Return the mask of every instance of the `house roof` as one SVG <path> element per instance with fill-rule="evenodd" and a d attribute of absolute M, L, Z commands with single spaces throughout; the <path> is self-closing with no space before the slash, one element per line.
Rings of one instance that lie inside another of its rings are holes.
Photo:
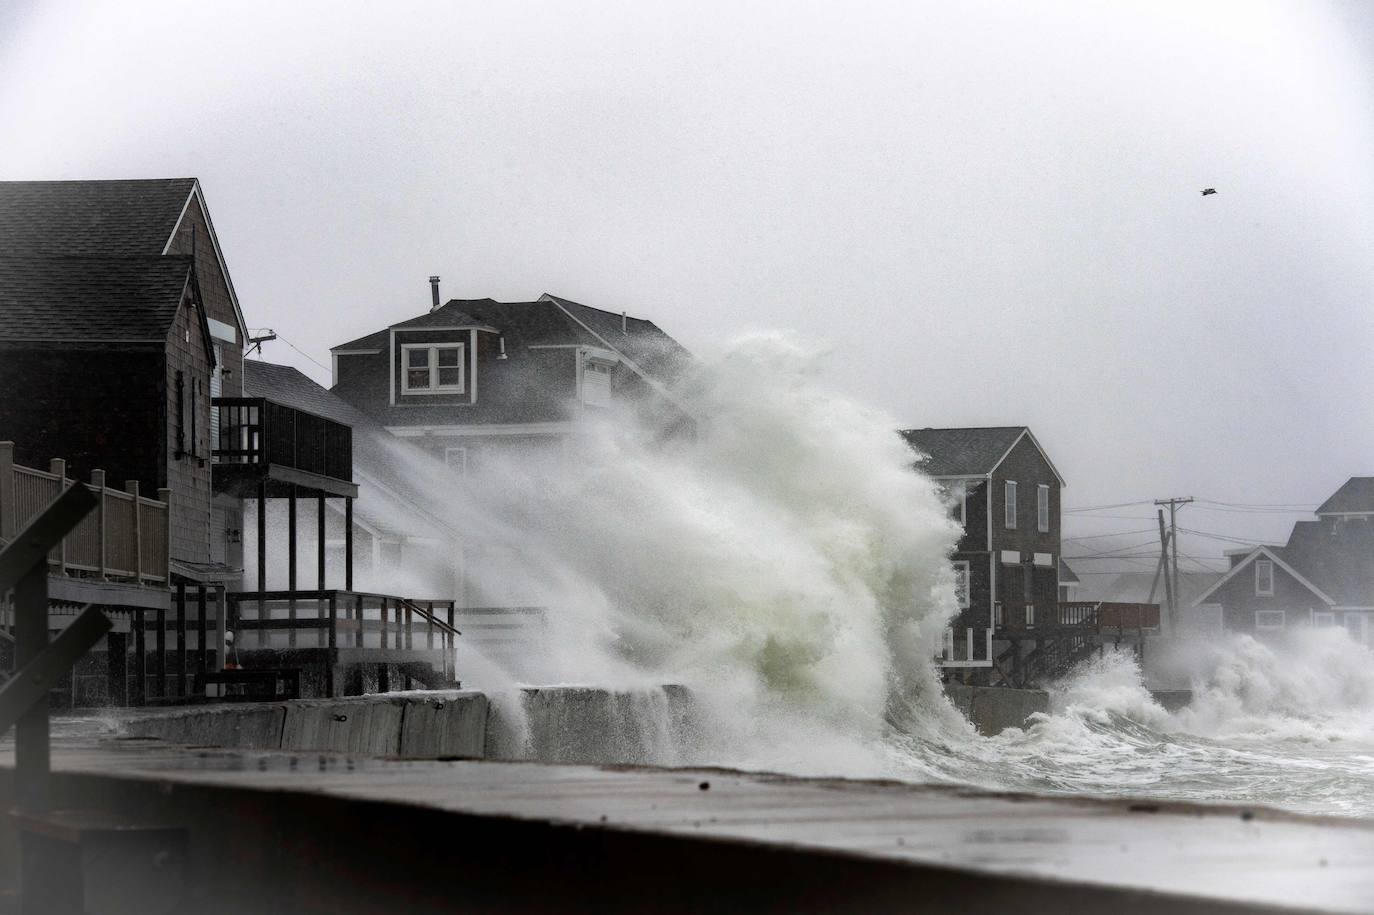
<path fill-rule="evenodd" d="M 443 465 L 391 434 L 378 422 L 292 367 L 249 359 L 244 361 L 244 394 L 249 397 L 263 397 L 352 427 L 353 467 L 361 485 L 354 511 L 367 526 L 395 535 L 452 538 L 451 527 L 425 507 L 432 502 L 424 482 L 450 488 L 454 482 L 452 475 Z"/>
<path fill-rule="evenodd" d="M 1374 513 L 1374 477 L 1352 477 L 1315 510 L 1318 516 L 1334 514 Z"/>
<path fill-rule="evenodd" d="M 560 345 L 581 345 L 607 348 L 623 356 L 645 373 L 662 381 L 670 380 L 691 361 L 689 352 L 649 320 L 624 316 L 625 332 L 621 331 L 622 315 L 590 307 L 562 298 L 546 294 L 538 300 L 529 302 L 499 302 L 490 298 L 449 300 L 438 309 L 333 347 L 332 352 L 384 348 L 392 330 L 420 330 L 430 327 L 491 327 L 506 336 L 510 347 Z"/>
<path fill-rule="evenodd" d="M 128 255 L 159 255 L 163 253 L 196 184 L 195 178 L 91 181 L 34 181 L 0 182 L 0 249 L 9 254 Z"/>
<path fill-rule="evenodd" d="M 1001 427 L 929 428 L 899 430 L 900 434 L 912 448 L 926 456 L 919 467 L 930 476 L 984 476 L 991 474 L 1023 436 L 1029 437 L 1062 486 L 1065 481 L 1027 426 Z"/>
<path fill-rule="evenodd" d="M 98 256 L 145 256 L 166 254 L 193 199 L 200 201 L 209 235 L 208 243 L 223 276 L 240 330 L 246 333 L 246 323 L 196 178 L 165 178 L 155 179 L 0 182 L 0 251 L 7 255 Z"/>
<path fill-rule="evenodd" d="M 627 357 L 644 372 L 663 380 L 675 378 L 691 361 L 691 354 L 676 341 L 651 321 L 595 308 L 545 293 L 540 300 L 556 303 L 566 314 L 603 344 Z"/>
<path fill-rule="evenodd" d="M 1337 606 L 1374 606 L 1374 522 L 1364 520 L 1336 521 L 1301 521 L 1295 524 L 1287 544 L 1277 554 L 1299 571 L 1333 600 Z"/>
<path fill-rule="evenodd" d="M 191 258 L 179 256 L 148 255 L 132 257 L 107 257 L 0 256 L 0 341 L 82 341 L 163 342 L 171 328 L 191 277 Z"/>
<path fill-rule="evenodd" d="M 1073 583 L 1080 583 L 1080 578 L 1061 557 L 1058 562 L 1058 577 L 1060 584 Z"/>

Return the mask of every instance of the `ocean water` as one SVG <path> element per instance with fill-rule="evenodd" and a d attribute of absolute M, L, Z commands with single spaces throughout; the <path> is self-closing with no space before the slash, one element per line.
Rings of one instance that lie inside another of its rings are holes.
<path fill-rule="evenodd" d="M 633 736 L 633 762 L 718 765 L 799 773 L 967 783 L 998 789 L 1263 804 L 1312 813 L 1374 817 L 1374 658 L 1338 631 L 1295 633 L 1282 646 L 1246 638 L 1212 639 L 1172 662 L 1194 679 L 1194 705 L 1170 715 L 1152 701 L 1130 656 L 1110 653 L 1053 685 L 1052 712 L 997 737 L 980 737 L 944 697 L 932 656 L 956 607 L 950 555 L 961 534 L 939 485 L 919 471 L 893 417 L 835 393 L 820 382 L 825 349 L 782 334 L 757 334 L 724 347 L 673 392 L 671 408 L 588 416 L 556 457 L 537 451 L 471 467 L 467 485 L 456 485 L 446 470 L 398 448 L 395 460 L 436 496 L 431 507 L 483 548 L 463 561 L 468 584 L 491 604 L 547 607 L 546 624 L 499 661 L 465 646 L 458 663 L 467 684 L 491 691 L 510 726 L 512 752 L 539 742 L 539 723 L 576 721 Z M 519 698 L 519 685 L 590 685 L 630 697 L 592 715 Z M 679 684 L 692 695 L 692 726 L 673 730 L 666 721 L 620 721 L 616 716 L 666 716 L 669 704 L 648 696 L 662 684 Z M 692 434 L 668 434 L 660 420 L 681 411 L 695 418 Z"/>

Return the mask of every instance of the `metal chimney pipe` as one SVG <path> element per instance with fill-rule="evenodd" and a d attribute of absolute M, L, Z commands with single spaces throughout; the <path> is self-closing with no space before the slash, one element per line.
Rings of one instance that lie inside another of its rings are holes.
<path fill-rule="evenodd" d="M 431 312 L 436 310 L 440 307 L 439 276 L 430 276 L 429 281 L 431 286 L 432 300 Z"/>

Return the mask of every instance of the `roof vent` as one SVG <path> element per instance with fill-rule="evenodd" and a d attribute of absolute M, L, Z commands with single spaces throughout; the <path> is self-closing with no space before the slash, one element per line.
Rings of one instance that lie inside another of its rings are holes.
<path fill-rule="evenodd" d="M 431 296 L 432 300 L 431 313 L 440 307 L 439 276 L 430 276 L 429 281 L 431 288 Z"/>

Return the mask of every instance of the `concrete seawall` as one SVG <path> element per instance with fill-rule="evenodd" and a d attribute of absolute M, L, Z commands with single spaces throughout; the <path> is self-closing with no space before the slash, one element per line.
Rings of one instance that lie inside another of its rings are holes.
<path fill-rule="evenodd" d="M 522 759 L 556 763 L 673 763 L 695 724 L 690 692 L 675 686 L 629 691 L 565 686 L 524 689 L 499 701 L 479 691 L 463 690 L 394 693 L 323 700 L 301 700 L 269 704 L 226 704 L 138 714 L 120 724 L 124 737 L 156 739 L 179 745 L 248 750 L 320 751 L 410 759 L 456 758 L 513 760 Z"/>

